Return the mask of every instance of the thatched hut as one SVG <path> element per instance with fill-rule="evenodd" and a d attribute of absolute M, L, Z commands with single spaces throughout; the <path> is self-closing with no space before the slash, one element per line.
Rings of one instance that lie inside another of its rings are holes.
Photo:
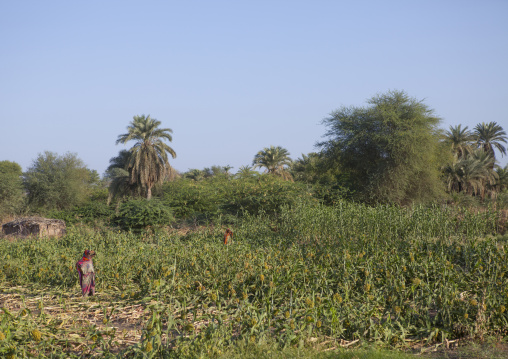
<path fill-rule="evenodd" d="M 2 232 L 6 235 L 17 235 L 24 236 L 35 235 L 41 237 L 45 236 L 52 237 L 59 237 L 66 234 L 66 226 L 64 220 L 54 219 L 50 219 L 39 217 L 27 217 L 23 218 L 20 218 L 2 225 Z"/>

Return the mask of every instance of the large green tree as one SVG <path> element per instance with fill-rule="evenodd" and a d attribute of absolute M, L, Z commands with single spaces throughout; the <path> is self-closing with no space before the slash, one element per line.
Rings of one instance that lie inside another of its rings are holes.
<path fill-rule="evenodd" d="M 22 177 L 22 169 L 18 163 L 7 161 L 0 161 L 0 218 L 4 215 L 12 215 L 17 213 L 21 208 L 23 204 L 24 196 Z"/>
<path fill-rule="evenodd" d="M 265 148 L 257 153 L 254 158 L 253 163 L 254 168 L 265 168 L 266 173 L 279 176 L 286 180 L 292 180 L 292 177 L 290 173 L 287 168 L 292 162 L 289 156 L 289 152 L 284 148 L 280 146 L 271 146 Z"/>
<path fill-rule="evenodd" d="M 128 165 L 131 184 L 137 184 L 143 188 L 147 199 L 151 199 L 152 193 L 152 188 L 155 184 L 160 183 L 166 178 L 171 170 L 168 155 L 176 159 L 176 153 L 165 141 L 172 141 L 171 133 L 174 132 L 169 128 L 159 128 L 161 122 L 148 116 L 143 115 L 141 116 L 134 116 L 132 122 L 127 128 L 128 132 L 119 136 L 116 142 L 124 144 L 132 140 L 136 142 L 129 150 L 131 155 Z"/>
<path fill-rule="evenodd" d="M 87 201 L 91 191 L 91 187 L 95 181 L 93 174 L 75 154 L 70 153 L 60 156 L 52 152 L 47 151 L 38 156 L 24 174 L 24 184 L 27 191 L 28 204 L 31 209 L 37 210 L 44 209 L 48 210 L 55 209 L 68 209 L 81 204 Z"/>
<path fill-rule="evenodd" d="M 442 183 L 439 170 L 439 139 L 441 135 L 438 126 L 441 120 L 434 115 L 434 111 L 421 101 L 412 98 L 402 91 L 391 91 L 370 98 L 367 107 L 343 107 L 331 113 L 331 116 L 323 121 L 328 130 L 325 135 L 327 140 L 317 144 L 329 159 L 341 167 L 349 181 L 350 188 L 354 190 L 361 200 L 372 203 L 392 203 L 405 204 L 433 200 L 442 193 Z"/>

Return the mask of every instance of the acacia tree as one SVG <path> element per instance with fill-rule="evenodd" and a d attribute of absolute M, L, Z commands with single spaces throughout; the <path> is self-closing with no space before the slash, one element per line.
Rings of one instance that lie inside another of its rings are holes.
<path fill-rule="evenodd" d="M 24 198 L 22 178 L 22 170 L 19 164 L 15 162 L 5 161 L 0 161 L 0 216 L 14 214 L 20 210 L 22 206 Z"/>
<path fill-rule="evenodd" d="M 60 156 L 52 152 L 47 151 L 38 156 L 24 174 L 24 185 L 27 192 L 28 203 L 32 208 L 49 210 L 54 209 L 68 209 L 84 203 L 88 199 L 94 179 L 91 172 L 77 156 L 76 154 L 70 153 Z"/>
<path fill-rule="evenodd" d="M 145 190 L 147 200 L 151 199 L 152 193 L 152 188 L 155 184 L 163 181 L 171 170 L 171 166 L 169 165 L 168 154 L 173 158 L 176 158 L 176 153 L 164 140 L 171 142 L 172 138 L 171 134 L 173 131 L 169 128 L 159 128 L 161 122 L 148 116 L 143 115 L 141 116 L 134 116 L 132 122 L 127 128 L 128 132 L 119 136 L 116 143 L 126 143 L 132 140 L 136 141 L 134 146 L 129 150 L 131 154 L 128 166 L 131 184 L 137 183 Z"/>
<path fill-rule="evenodd" d="M 292 161 L 289 157 L 289 153 L 286 149 L 279 146 L 272 146 L 265 148 L 257 153 L 254 158 L 253 163 L 254 168 L 265 168 L 266 173 L 279 176 L 286 180 L 292 180 L 291 174 L 287 171 L 286 166 L 290 165 Z"/>
<path fill-rule="evenodd" d="M 341 167 L 349 181 L 349 185 L 363 201 L 373 203 L 395 203 L 404 204 L 432 200 L 441 195 L 443 185 L 440 179 L 438 158 L 440 133 L 438 127 L 440 120 L 424 102 L 409 97 L 404 91 L 390 91 L 370 98 L 368 107 L 343 107 L 331 113 L 322 123 L 329 128 L 325 135 L 328 139 L 317 144 L 329 161 Z"/>

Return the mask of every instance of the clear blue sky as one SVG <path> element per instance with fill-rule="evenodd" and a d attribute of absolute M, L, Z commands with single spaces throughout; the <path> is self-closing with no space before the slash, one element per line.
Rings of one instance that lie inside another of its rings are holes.
<path fill-rule="evenodd" d="M 76 153 L 90 169 L 103 173 L 114 155 L 127 146 L 114 144 L 118 136 L 123 133 L 134 115 L 149 114 L 174 131 L 172 146 L 179 156 L 171 164 L 180 171 L 217 165 L 232 165 L 235 172 L 241 165 L 250 165 L 256 152 L 270 145 L 287 147 L 293 159 L 312 151 L 326 130 L 320 121 L 342 105 L 362 106 L 373 95 L 391 90 L 404 90 L 411 96 L 425 101 L 443 119 L 442 128 L 460 124 L 472 127 L 481 122 L 497 121 L 508 132 L 508 0 L 463 1 L 338 1 L 253 0 L 247 1 L 39 1 L 2 1 L 0 5 L 0 160 L 16 161 L 25 171 L 39 154 L 47 150 L 61 154 Z M 506 155 L 500 164 L 508 163 Z"/>

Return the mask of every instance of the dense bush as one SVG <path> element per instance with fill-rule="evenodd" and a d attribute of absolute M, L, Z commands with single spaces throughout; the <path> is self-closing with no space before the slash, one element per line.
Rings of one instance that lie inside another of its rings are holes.
<path fill-rule="evenodd" d="M 219 215 L 232 215 L 237 216 L 246 213 L 255 215 L 260 213 L 273 214 L 279 211 L 282 206 L 287 205 L 291 206 L 302 202 L 307 203 L 316 202 L 312 195 L 310 188 L 305 184 L 286 181 L 271 175 L 263 175 L 255 178 L 239 179 L 211 178 L 200 181 L 184 179 L 166 183 L 163 188 L 163 200 L 167 205 L 175 210 L 175 215 L 179 218 L 202 217 L 212 218 Z"/>
<path fill-rule="evenodd" d="M 159 201 L 154 199 L 150 200 L 140 199 L 130 200 L 121 204 L 119 209 L 119 213 L 115 218 L 115 222 L 123 228 L 135 231 L 139 231 L 148 227 L 157 227 L 170 224 L 174 221 L 174 218 L 171 209 Z"/>

